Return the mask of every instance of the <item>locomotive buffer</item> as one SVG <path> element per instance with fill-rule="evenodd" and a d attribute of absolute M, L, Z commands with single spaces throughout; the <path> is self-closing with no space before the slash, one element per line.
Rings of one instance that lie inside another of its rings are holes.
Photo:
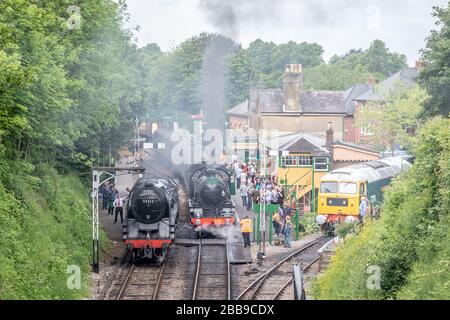
<path fill-rule="evenodd" d="M 141 173 L 145 171 L 145 168 L 139 167 L 93 167 L 92 170 L 92 233 L 93 244 L 92 259 L 92 264 L 93 272 L 99 273 L 99 219 L 98 215 L 99 209 L 98 195 L 99 189 L 105 182 L 116 178 L 117 174 L 117 171 L 128 171 L 128 173 L 134 172 Z M 102 181 L 99 180 L 104 173 L 108 177 Z"/>

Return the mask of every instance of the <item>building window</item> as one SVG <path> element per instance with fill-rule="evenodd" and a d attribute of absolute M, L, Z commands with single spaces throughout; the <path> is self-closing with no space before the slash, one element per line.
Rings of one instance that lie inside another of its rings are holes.
<path fill-rule="evenodd" d="M 374 124 L 371 122 L 367 122 L 369 123 L 363 124 L 361 126 L 361 134 L 367 136 L 372 135 L 374 134 L 373 127 L 374 129 Z"/>
<path fill-rule="evenodd" d="M 328 171 L 329 159 L 328 157 L 316 157 L 314 163 L 314 169 L 317 171 Z"/>
<path fill-rule="evenodd" d="M 291 155 L 287 156 L 282 156 L 281 166 L 284 167 L 294 167 L 311 166 L 312 164 L 312 160 L 311 156 L 307 155 Z"/>

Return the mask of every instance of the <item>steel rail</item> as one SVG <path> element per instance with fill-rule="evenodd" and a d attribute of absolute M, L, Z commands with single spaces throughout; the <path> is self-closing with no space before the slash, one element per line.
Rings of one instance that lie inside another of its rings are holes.
<path fill-rule="evenodd" d="M 122 297 L 125 289 L 127 287 L 130 277 L 134 270 L 135 265 L 133 263 L 128 271 L 117 296 L 116 300 L 121 300 Z"/>
<path fill-rule="evenodd" d="M 271 274 L 283 264 L 288 261 L 292 258 L 301 253 L 307 249 L 318 243 L 324 239 L 324 236 L 323 236 L 311 242 L 289 254 L 263 274 L 255 280 L 245 289 L 240 293 L 236 300 L 239 300 L 252 289 L 255 288 L 253 292 L 250 297 L 251 301 L 254 298 L 262 286 L 262 285 L 268 277 Z"/>
<path fill-rule="evenodd" d="M 272 299 L 273 300 L 277 300 L 279 297 L 289 285 L 293 282 L 293 278 L 291 278 L 286 282 L 285 282 L 281 288 L 276 292 Z M 302 269 L 303 272 L 305 272 L 315 263 L 319 260 L 320 256 L 318 256 Z"/>
<path fill-rule="evenodd" d="M 227 270 L 226 274 L 227 278 L 227 300 L 231 300 L 232 298 L 232 294 L 231 271 L 231 267 L 229 259 L 228 248 L 228 246 L 226 242 L 225 244 L 226 258 Z"/>
<path fill-rule="evenodd" d="M 198 250 L 197 265 L 196 272 L 194 280 L 194 284 L 192 296 L 192 300 L 196 300 L 198 284 L 200 270 L 201 264 L 202 245 L 202 240 L 200 239 L 199 241 Z"/>
<path fill-rule="evenodd" d="M 162 280 L 163 275 L 166 263 L 163 263 L 160 268 L 157 280 L 154 291 L 152 295 L 152 300 L 156 300 L 157 297 L 161 286 Z"/>
<path fill-rule="evenodd" d="M 115 275 L 117 275 L 121 267 L 123 267 L 125 263 L 128 259 L 131 252 L 127 249 L 125 249 L 123 254 L 122 257 L 119 262 L 115 265 L 114 270 L 108 278 L 107 283 L 106 283 L 101 296 L 101 299 L 104 300 L 109 292 L 111 290 L 113 281 L 114 281 Z"/>

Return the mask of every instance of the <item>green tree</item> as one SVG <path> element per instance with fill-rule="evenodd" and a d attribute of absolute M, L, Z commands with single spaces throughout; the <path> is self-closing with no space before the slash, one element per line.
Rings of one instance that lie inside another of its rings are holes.
<path fill-rule="evenodd" d="M 426 48 L 422 50 L 422 57 L 425 63 L 424 67 L 419 74 L 419 81 L 426 89 L 431 98 L 428 102 L 424 110 L 423 116 L 428 117 L 436 115 L 442 115 L 448 118 L 450 111 L 450 22 L 450 3 L 445 7 L 434 7 L 433 16 L 437 18 L 437 22 L 438 30 L 432 30 L 427 39 Z"/>
<path fill-rule="evenodd" d="M 425 91 L 418 86 L 408 88 L 398 84 L 395 89 L 388 93 L 384 93 L 385 98 L 377 101 L 370 101 L 362 107 L 357 122 L 359 127 L 365 128 L 370 132 L 369 141 L 383 151 L 390 149 L 393 153 L 397 145 L 409 150 L 414 140 L 413 132 L 420 126 L 419 117 L 424 104 L 428 97 Z"/>
<path fill-rule="evenodd" d="M 428 121 L 421 129 L 412 152 L 417 157 L 409 171 L 395 180 L 385 194 L 385 202 L 379 220 L 368 221 L 360 234 L 347 237 L 339 247 L 325 273 L 318 278 L 314 285 L 315 297 L 319 299 L 448 299 L 450 292 L 450 236 L 449 229 L 450 185 L 450 161 L 450 128 L 448 119 L 436 118 Z M 380 287 L 368 285 L 371 265 L 380 268 Z"/>

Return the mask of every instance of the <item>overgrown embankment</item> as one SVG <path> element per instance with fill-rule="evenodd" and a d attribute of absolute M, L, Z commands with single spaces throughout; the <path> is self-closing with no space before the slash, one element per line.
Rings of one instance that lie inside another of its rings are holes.
<path fill-rule="evenodd" d="M 1 0 L 0 6 L 0 299 L 68 299 L 86 297 L 89 291 L 88 274 L 92 247 L 90 217 L 89 188 L 83 185 L 81 178 L 94 164 L 101 165 L 113 162 L 119 148 L 133 136 L 134 119 L 143 114 L 143 93 L 141 89 L 141 68 L 137 56 L 137 49 L 130 31 L 125 29 L 126 3 L 107 0 L 84 1 L 78 5 L 66 0 L 42 1 L 14 0 Z M 80 290 L 77 279 L 78 266 L 81 273 Z"/>
<path fill-rule="evenodd" d="M 415 149 L 416 160 L 412 168 L 404 175 L 397 179 L 386 193 L 386 199 L 380 220 L 367 223 L 362 232 L 357 235 L 347 237 L 344 244 L 338 249 L 328 269 L 315 283 L 315 298 L 320 299 L 450 299 L 450 219 L 449 215 L 450 199 L 450 124 L 448 119 L 432 119 L 420 132 Z M 380 277 L 379 283 L 377 279 L 378 270 Z"/>
<path fill-rule="evenodd" d="M 39 166 L 32 170 L 34 177 L 16 165 L 13 172 L 3 172 L 0 184 L 0 252 L 0 299 L 72 299 L 84 297 L 88 294 L 90 285 L 89 281 L 91 240 L 91 226 L 89 192 L 78 177 L 70 176 L 59 176 L 55 170 L 47 166 Z M 77 288 L 77 279 L 69 276 L 75 275 L 79 266 L 80 273 L 80 288 Z"/>

